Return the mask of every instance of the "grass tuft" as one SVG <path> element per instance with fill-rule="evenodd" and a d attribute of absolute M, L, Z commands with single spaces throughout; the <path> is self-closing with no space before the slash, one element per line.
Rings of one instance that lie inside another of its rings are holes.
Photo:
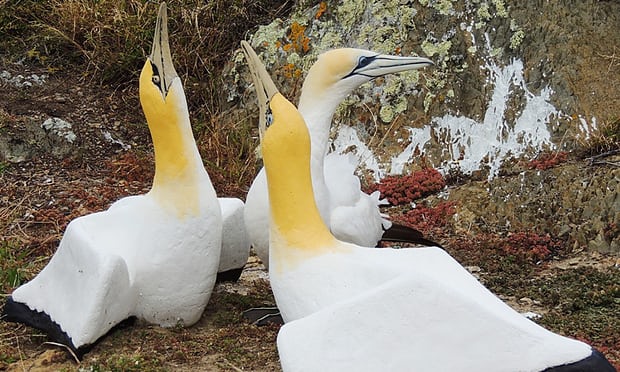
<path fill-rule="evenodd" d="M 588 157 L 595 157 L 601 154 L 616 153 L 620 151 L 620 118 L 615 118 L 601 123 L 596 127 L 592 127 L 589 129 L 587 138 L 582 136 L 578 142 L 579 147 L 576 152 L 579 155 L 585 158 Z"/>

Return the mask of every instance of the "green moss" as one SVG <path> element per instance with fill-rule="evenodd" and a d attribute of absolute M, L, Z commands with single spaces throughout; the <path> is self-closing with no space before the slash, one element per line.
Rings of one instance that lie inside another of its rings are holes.
<path fill-rule="evenodd" d="M 395 114 L 394 109 L 390 106 L 382 106 L 380 110 L 379 115 L 380 118 L 383 122 L 388 123 L 392 121 L 395 116 Z"/>
<path fill-rule="evenodd" d="M 383 93 L 387 95 L 388 96 L 396 96 L 402 91 L 403 85 L 402 81 L 399 79 L 387 79 L 387 81 L 383 88 Z"/>
<path fill-rule="evenodd" d="M 260 26 L 251 39 L 251 43 L 254 48 L 259 46 L 265 50 L 260 57 L 264 64 L 268 67 L 273 65 L 276 61 L 277 41 L 285 36 L 283 23 L 281 19 L 277 19 L 268 25 Z"/>
<path fill-rule="evenodd" d="M 403 82 L 405 87 L 414 87 L 418 85 L 420 80 L 420 71 L 418 70 L 411 70 L 400 73 L 400 77 Z"/>
<path fill-rule="evenodd" d="M 442 58 L 446 56 L 448 52 L 452 45 L 452 41 L 448 40 L 441 42 L 437 43 L 433 43 L 425 39 L 421 46 L 423 51 L 426 55 L 430 57 L 436 55 Z"/>
<path fill-rule="evenodd" d="M 335 47 L 341 47 L 345 45 L 342 39 L 342 35 L 338 32 L 326 31 L 325 33 L 321 34 L 319 38 L 314 40 L 315 44 L 315 48 L 317 49 L 318 53 L 328 50 Z"/>
<path fill-rule="evenodd" d="M 510 43 L 510 49 L 514 50 L 518 48 L 522 42 L 525 35 L 524 31 L 522 30 L 518 30 L 511 36 Z"/>
<path fill-rule="evenodd" d="M 453 13 L 454 11 L 451 0 L 439 0 L 435 5 L 435 9 L 437 9 L 441 15 L 449 15 Z"/>
<path fill-rule="evenodd" d="M 408 6 L 401 6 L 398 10 L 400 14 L 401 22 L 402 26 L 408 27 L 415 28 L 415 24 L 414 19 L 417 14 L 417 12 L 415 8 Z"/>
<path fill-rule="evenodd" d="M 398 46 L 402 46 L 403 40 L 398 37 L 393 37 L 398 34 L 398 30 L 391 26 L 383 26 L 379 27 L 373 26 L 365 27 L 360 33 L 358 38 L 360 45 L 364 45 L 365 41 L 369 41 L 370 47 L 375 51 L 389 54 L 394 53 Z"/>
<path fill-rule="evenodd" d="M 395 105 L 394 106 L 394 110 L 395 114 L 399 114 L 404 112 L 406 111 L 408 107 L 408 103 L 407 99 L 405 95 L 402 95 L 397 101 Z"/>
<path fill-rule="evenodd" d="M 298 53 L 293 52 L 289 54 L 288 54 L 286 59 L 287 63 L 297 66 L 301 63 L 302 59 L 299 55 Z"/>
<path fill-rule="evenodd" d="M 346 29 L 350 29 L 353 25 L 359 22 L 365 11 L 367 6 L 367 2 L 363 0 L 350 0 L 348 1 L 344 1 L 336 10 L 337 17 L 340 22 Z"/>
<path fill-rule="evenodd" d="M 496 9 L 496 14 L 501 17 L 506 18 L 508 17 L 508 13 L 504 3 L 503 0 L 492 0 L 493 3 Z"/>
<path fill-rule="evenodd" d="M 489 11 L 489 8 L 488 4 L 484 3 L 482 4 L 481 4 L 476 13 L 479 18 L 484 21 L 487 21 L 491 19 L 491 15 Z"/>
<path fill-rule="evenodd" d="M 434 93 L 429 92 L 425 95 L 424 102 L 424 112 L 427 113 L 430 108 L 430 106 L 436 96 Z"/>

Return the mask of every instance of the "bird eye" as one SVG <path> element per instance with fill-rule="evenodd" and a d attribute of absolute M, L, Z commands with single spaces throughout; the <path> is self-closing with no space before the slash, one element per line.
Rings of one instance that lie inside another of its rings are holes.
<path fill-rule="evenodd" d="M 272 124 L 273 120 L 273 115 L 271 110 L 268 106 L 267 110 L 265 120 L 266 118 L 266 127 L 268 127 Z"/>
<path fill-rule="evenodd" d="M 152 78 L 152 82 L 157 85 L 161 84 L 160 83 L 160 77 L 158 75 L 154 75 Z"/>
<path fill-rule="evenodd" d="M 356 67 L 360 68 L 364 67 L 371 63 L 374 58 L 375 57 L 371 57 L 361 56 L 358 60 L 358 66 Z"/>

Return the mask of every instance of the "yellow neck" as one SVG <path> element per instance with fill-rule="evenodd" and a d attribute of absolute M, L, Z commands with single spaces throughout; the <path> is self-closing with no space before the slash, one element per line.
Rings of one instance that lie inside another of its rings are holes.
<path fill-rule="evenodd" d="M 152 86 L 150 79 L 152 71 L 148 60 L 140 78 L 140 99 L 146 117 L 153 142 L 155 157 L 155 174 L 151 194 L 165 207 L 174 210 L 179 216 L 196 215 L 199 210 L 199 169 L 197 162 L 200 158 L 192 135 L 184 94 L 181 86 L 180 91 L 175 89 L 171 90 L 165 100 L 156 88 Z"/>
<path fill-rule="evenodd" d="M 262 139 L 262 150 L 268 182 L 271 216 L 270 242 L 271 248 L 270 256 L 273 252 L 280 258 L 286 260 L 286 256 L 293 257 L 304 251 L 303 256 L 318 254 L 333 247 L 337 241 L 321 218 L 314 198 L 310 170 L 310 140 L 307 128 L 300 116 L 290 115 L 290 109 L 297 110 L 278 93 L 270 100 L 274 118 L 282 118 L 282 122 L 275 122 L 265 133 Z"/>

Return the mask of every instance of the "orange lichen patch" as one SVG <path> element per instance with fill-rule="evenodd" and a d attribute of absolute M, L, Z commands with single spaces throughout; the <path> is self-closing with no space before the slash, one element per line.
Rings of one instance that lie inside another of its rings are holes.
<path fill-rule="evenodd" d="M 283 73 L 285 77 L 289 79 L 292 78 L 298 78 L 302 75 L 302 71 L 293 64 L 291 63 L 290 63 L 283 66 Z"/>
<path fill-rule="evenodd" d="M 317 12 L 315 16 L 315 19 L 319 19 L 326 11 L 327 9 L 327 4 L 324 0 L 323 2 L 320 2 L 319 5 Z"/>
<path fill-rule="evenodd" d="M 301 25 L 297 22 L 293 22 L 291 26 L 291 30 L 287 37 L 290 42 L 282 46 L 282 49 L 287 52 L 291 52 L 291 51 L 307 53 L 310 48 L 310 40 L 305 34 L 306 26 Z"/>

